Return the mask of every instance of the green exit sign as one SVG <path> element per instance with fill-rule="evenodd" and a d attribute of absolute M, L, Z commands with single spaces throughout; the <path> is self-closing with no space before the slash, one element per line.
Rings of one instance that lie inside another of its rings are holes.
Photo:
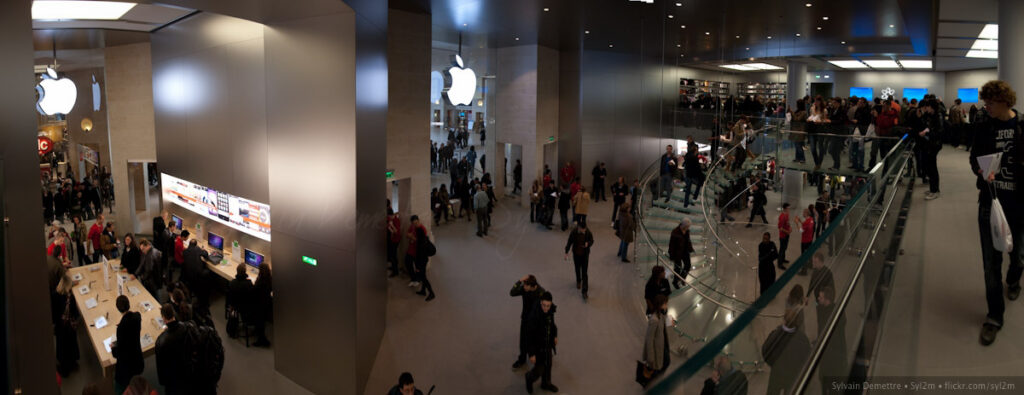
<path fill-rule="evenodd" d="M 308 264 L 312 266 L 317 266 L 317 260 L 314 258 L 306 256 L 301 256 L 302 262 L 303 262 Z"/>
<path fill-rule="evenodd" d="M 548 139 L 549 142 L 554 142 L 555 140 L 554 136 L 549 136 Z"/>
<path fill-rule="evenodd" d="M 386 179 L 390 179 L 393 178 L 394 174 L 394 172 L 392 171 L 386 171 L 385 176 L 386 174 Z"/>

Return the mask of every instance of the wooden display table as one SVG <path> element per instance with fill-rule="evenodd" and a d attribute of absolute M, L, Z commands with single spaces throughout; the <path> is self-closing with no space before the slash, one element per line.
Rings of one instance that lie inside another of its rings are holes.
<path fill-rule="evenodd" d="M 116 362 L 110 351 L 110 346 L 116 336 L 116 329 L 121 317 L 115 305 L 118 294 L 118 283 L 117 276 L 124 276 L 123 293 L 128 296 L 130 303 L 130 310 L 140 312 L 142 316 L 140 340 L 144 357 L 154 353 L 156 340 L 165 328 L 160 317 L 160 304 L 143 286 L 137 279 L 133 279 L 120 267 L 119 260 L 109 260 L 109 291 L 105 285 L 103 263 L 99 263 L 67 269 L 75 284 L 71 289 L 82 318 L 81 325 L 85 326 L 105 377 L 111 373 Z M 101 328 L 96 328 L 97 320 L 102 316 L 106 322 Z"/>

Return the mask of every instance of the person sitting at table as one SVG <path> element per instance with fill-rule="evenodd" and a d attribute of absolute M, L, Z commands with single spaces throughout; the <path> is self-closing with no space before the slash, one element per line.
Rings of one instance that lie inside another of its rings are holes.
<path fill-rule="evenodd" d="M 160 287 L 162 276 L 162 271 L 159 263 L 162 255 L 159 249 L 154 248 L 149 240 L 142 240 L 140 243 L 140 249 L 141 255 L 140 264 L 132 274 L 136 278 L 140 281 L 150 294 L 156 297 L 156 292 Z"/>
<path fill-rule="evenodd" d="M 140 342 L 141 324 L 142 320 L 140 312 L 130 311 L 130 302 L 127 296 L 121 295 L 116 298 L 116 308 L 122 315 L 116 330 L 117 341 L 111 346 L 111 355 L 118 360 L 115 366 L 114 383 L 115 394 L 121 394 L 125 392 L 134 376 L 142 374 L 145 365 Z"/>
<path fill-rule="evenodd" d="M 123 240 L 124 244 L 121 254 L 121 266 L 125 268 L 129 273 L 133 273 L 139 266 L 141 258 L 141 253 L 132 233 L 126 233 Z"/>

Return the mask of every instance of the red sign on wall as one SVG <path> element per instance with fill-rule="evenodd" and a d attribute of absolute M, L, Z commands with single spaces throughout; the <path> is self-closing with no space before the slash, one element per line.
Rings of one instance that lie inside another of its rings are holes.
<path fill-rule="evenodd" d="M 53 142 L 50 138 L 40 136 L 38 139 L 38 152 L 40 156 L 44 155 L 53 151 Z"/>

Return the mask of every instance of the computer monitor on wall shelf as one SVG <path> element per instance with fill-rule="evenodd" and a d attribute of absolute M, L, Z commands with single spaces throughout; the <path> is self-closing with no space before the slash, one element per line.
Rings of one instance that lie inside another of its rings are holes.
<path fill-rule="evenodd" d="M 258 268 L 260 264 L 262 264 L 264 260 L 264 255 L 256 252 L 249 249 L 244 249 L 244 260 L 245 264 L 254 268 Z"/>
<path fill-rule="evenodd" d="M 224 241 L 222 237 L 212 232 L 208 232 L 208 241 L 207 243 L 210 247 L 219 251 L 223 251 L 223 245 Z"/>
<path fill-rule="evenodd" d="M 183 218 L 180 217 L 176 215 L 172 215 L 171 220 L 171 221 L 175 223 L 177 228 L 179 231 L 183 230 L 184 225 L 183 222 Z"/>

